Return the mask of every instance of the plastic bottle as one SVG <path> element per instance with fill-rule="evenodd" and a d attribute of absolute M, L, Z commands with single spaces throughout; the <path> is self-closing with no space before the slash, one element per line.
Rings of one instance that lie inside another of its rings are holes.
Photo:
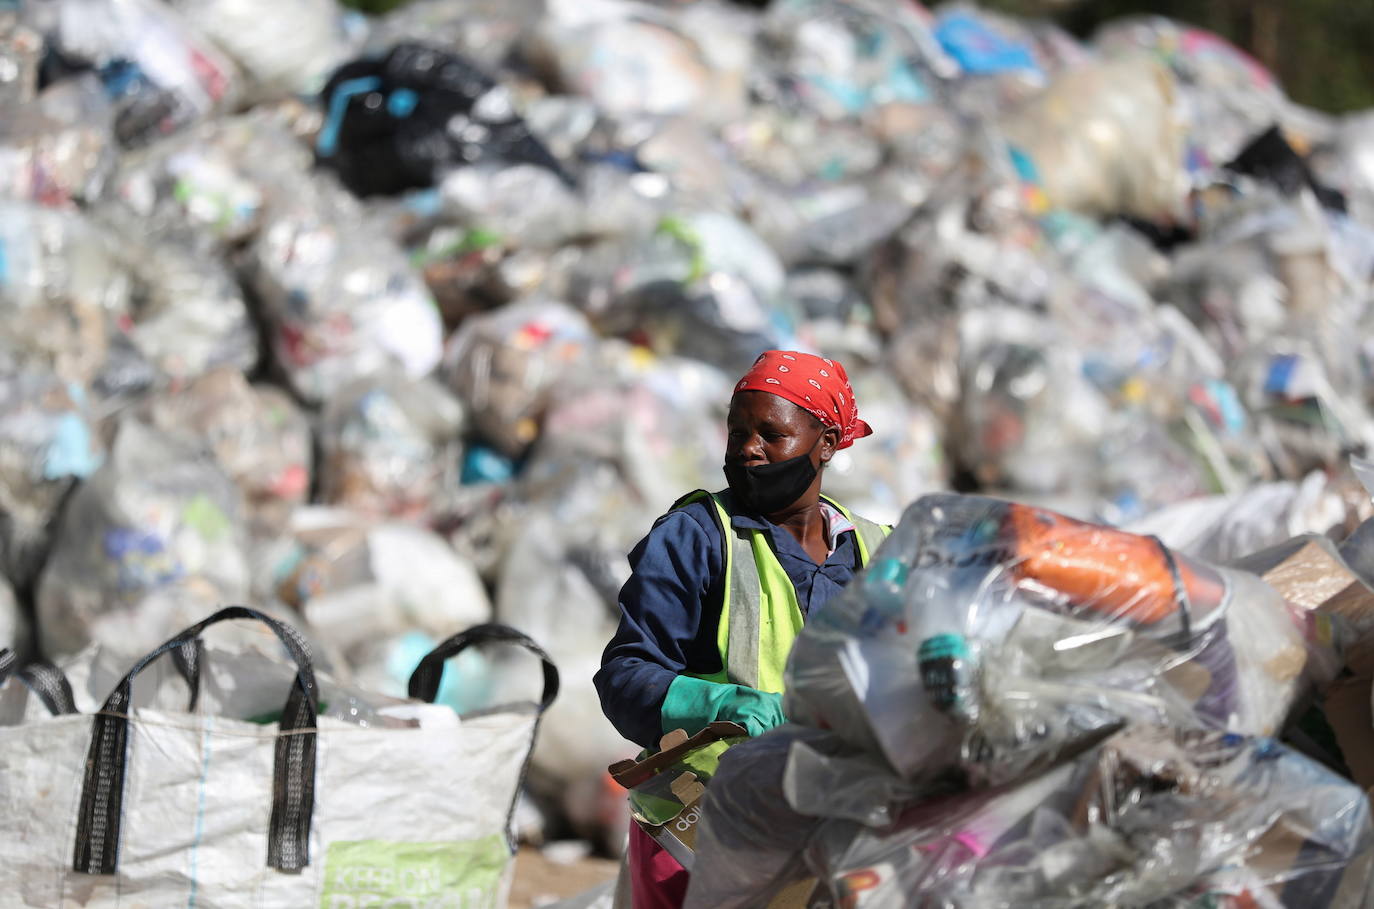
<path fill-rule="evenodd" d="M 875 561 L 866 571 L 863 578 L 864 598 L 867 606 L 860 620 L 860 631 L 869 634 L 876 633 L 882 628 L 890 624 L 902 625 L 905 620 L 906 599 L 905 588 L 909 572 L 908 565 L 899 558 L 887 557 Z"/>
<path fill-rule="evenodd" d="M 978 720 L 977 660 L 968 640 L 960 633 L 942 633 L 924 639 L 918 648 L 917 659 L 923 685 L 932 704 L 939 710 L 957 721 L 971 725 Z"/>

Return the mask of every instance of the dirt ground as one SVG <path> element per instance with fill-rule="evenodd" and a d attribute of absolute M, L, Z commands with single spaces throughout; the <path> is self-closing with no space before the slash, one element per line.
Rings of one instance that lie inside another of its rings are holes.
<path fill-rule="evenodd" d="M 509 909 L 534 909 L 583 892 L 616 876 L 619 866 L 616 860 L 592 856 L 576 857 L 571 861 L 560 861 L 556 849 L 549 855 L 534 847 L 522 846 L 517 855 Z"/>

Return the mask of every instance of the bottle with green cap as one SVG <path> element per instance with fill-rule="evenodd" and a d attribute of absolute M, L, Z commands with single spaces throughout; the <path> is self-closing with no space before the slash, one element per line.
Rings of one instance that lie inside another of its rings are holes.
<path fill-rule="evenodd" d="M 970 725 L 977 721 L 979 712 L 978 708 L 976 674 L 977 662 L 973 651 L 964 635 L 955 633 L 942 633 L 927 638 L 918 646 L 917 661 L 923 685 L 933 706 L 956 721 Z"/>

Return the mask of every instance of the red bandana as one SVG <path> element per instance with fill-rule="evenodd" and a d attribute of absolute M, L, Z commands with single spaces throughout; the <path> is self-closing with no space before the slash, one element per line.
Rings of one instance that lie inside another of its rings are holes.
<path fill-rule="evenodd" d="M 735 391 L 762 391 L 774 394 L 799 406 L 816 416 L 824 425 L 838 428 L 842 434 L 837 448 L 849 447 L 855 439 L 872 434 L 872 428 L 858 417 L 857 406 L 845 369 L 839 362 L 802 352 L 771 350 L 760 355 L 751 369 L 736 385 Z"/>

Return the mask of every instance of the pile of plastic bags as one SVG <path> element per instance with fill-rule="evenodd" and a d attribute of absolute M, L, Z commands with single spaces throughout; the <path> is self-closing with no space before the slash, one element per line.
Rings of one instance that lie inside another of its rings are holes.
<path fill-rule="evenodd" d="M 727 750 L 705 792 L 688 905 L 763 906 L 783 890 L 809 879 L 839 905 L 866 906 L 1244 906 L 1359 906 L 1374 892 L 1374 828 L 1367 797 L 1342 760 L 1300 732 L 1291 745 L 1279 740 L 1340 677 L 1362 669 L 1355 655 L 1374 638 L 1374 590 L 1339 562 L 1293 589 L 1275 568 L 1295 561 L 1280 557 L 1260 575 L 1193 559 L 1150 538 L 1000 499 L 937 493 L 914 502 L 864 574 L 804 628 L 788 663 L 785 711 L 793 723 Z M 1310 594 L 1323 584 L 1354 583 L 1354 601 L 1313 603 Z M 1366 719 L 1372 683 L 1362 679 Z"/>
<path fill-rule="evenodd" d="M 530 782 L 552 836 L 579 835 L 618 849 L 626 817 L 604 767 L 634 753 L 601 716 L 589 679 L 613 627 L 628 550 L 680 494 L 718 487 L 730 383 L 767 347 L 810 349 L 843 359 L 875 436 L 834 459 L 826 489 L 869 518 L 894 522 L 923 493 L 952 488 L 1011 498 L 1085 520 L 1136 527 L 1217 563 L 1304 532 L 1347 534 L 1372 508 L 1346 463 L 1374 439 L 1374 346 L 1367 340 L 1374 261 L 1374 128 L 1368 115 L 1330 116 L 1295 105 L 1261 66 L 1215 36 L 1163 18 L 1123 19 L 1082 40 L 1048 22 L 1017 20 L 963 3 L 776 0 L 762 9 L 718 0 L 415 0 L 370 17 L 328 0 L 278 4 L 255 0 L 23 0 L 0 8 L 0 566 L 17 608 L 0 607 L 0 643 L 61 660 L 92 644 L 136 655 L 221 603 L 246 602 L 303 626 L 340 675 L 399 696 L 413 655 L 464 625 L 494 617 L 530 632 L 564 669 L 565 694 L 546 719 Z M 1250 650 L 1242 602 L 1215 612 L 1241 674 L 1279 655 Z M 1288 702 L 1274 691 L 1226 707 L 1256 723 Z M 989 742 L 1020 743 L 1027 730 L 995 728 Z M 1076 707 L 1064 720 L 1091 725 L 1098 713 Z M 1004 749 L 976 767 L 997 777 Z"/>

